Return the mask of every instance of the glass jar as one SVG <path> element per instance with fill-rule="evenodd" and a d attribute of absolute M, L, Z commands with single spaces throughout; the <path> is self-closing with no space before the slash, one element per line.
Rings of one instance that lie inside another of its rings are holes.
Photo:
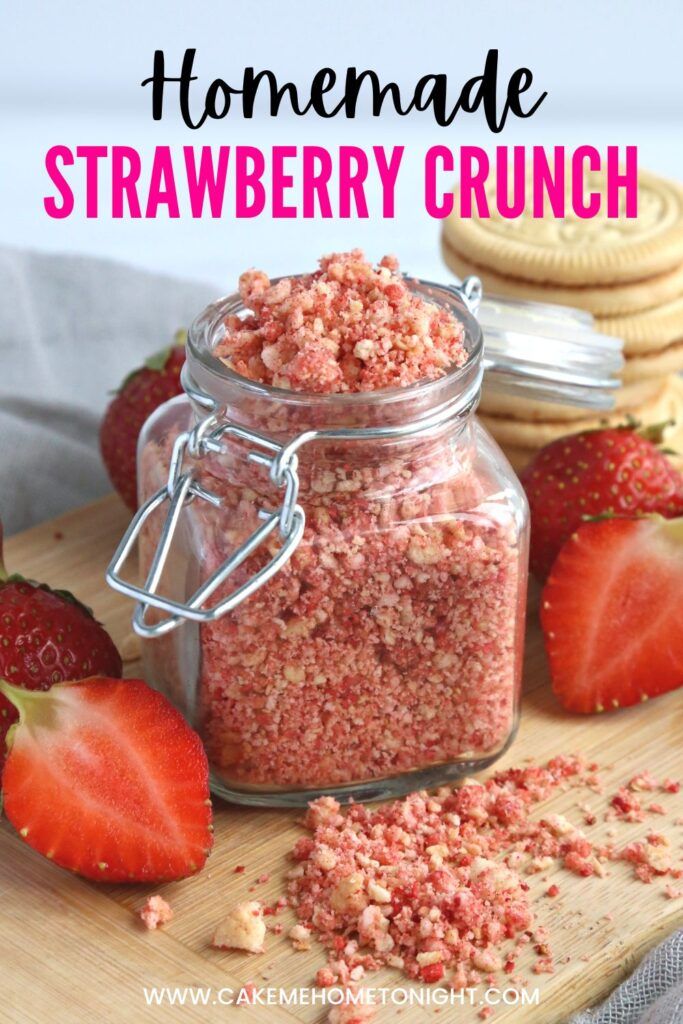
<path fill-rule="evenodd" d="M 264 386 L 237 375 L 212 354 L 227 315 L 243 311 L 238 295 L 218 301 L 197 318 L 189 333 L 184 396 L 161 407 L 145 425 L 139 449 L 140 500 L 149 510 L 140 538 L 141 571 L 178 607 L 205 608 L 209 594 L 218 613 L 199 622 L 144 606 L 138 627 L 162 634 L 143 642 L 146 679 L 169 696 L 203 736 L 212 769 L 214 792 L 232 801 L 265 805 L 300 805 L 322 793 L 367 799 L 394 796 L 481 769 L 500 756 L 514 737 L 518 719 L 527 583 L 528 512 L 524 492 L 499 449 L 474 416 L 482 379 L 482 335 L 476 320 L 453 291 L 415 283 L 414 288 L 450 310 L 465 326 L 468 361 L 439 379 L 398 389 L 365 393 L 317 395 Z M 173 460 L 175 481 L 192 480 L 176 507 L 172 540 L 163 540 L 165 568 L 156 556 L 163 525 L 168 467 Z M 251 546 L 226 577 L 215 579 L 229 555 L 246 543 Z M 228 596 L 242 587 L 254 591 L 232 606 Z M 200 602 L 190 597 L 211 577 L 215 580 Z M 284 458 L 281 448 L 296 439 Z"/>

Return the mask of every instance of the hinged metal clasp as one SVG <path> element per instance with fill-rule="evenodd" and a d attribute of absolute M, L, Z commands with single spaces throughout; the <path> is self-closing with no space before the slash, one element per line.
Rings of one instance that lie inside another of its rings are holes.
<path fill-rule="evenodd" d="M 147 500 L 135 514 L 106 571 L 106 580 L 112 588 L 138 601 L 132 624 L 136 632 L 145 638 L 162 636 L 176 628 L 183 619 L 201 623 L 212 622 L 224 615 L 266 583 L 289 559 L 300 542 L 305 526 L 305 512 L 297 502 L 299 487 L 296 453 L 285 453 L 283 446 L 260 434 L 219 419 L 217 412 L 213 412 L 194 428 L 179 435 L 174 444 L 166 484 Z M 194 469 L 184 467 L 186 453 L 196 460 L 209 453 L 219 454 L 224 451 L 223 440 L 228 436 L 242 440 L 255 447 L 246 454 L 249 461 L 267 468 L 273 485 L 284 490 L 282 504 L 277 511 L 262 509 L 257 513 L 262 523 L 185 602 L 176 601 L 157 592 L 183 510 L 197 498 L 219 508 L 221 497 L 201 486 L 196 479 Z M 121 572 L 148 519 L 167 502 L 168 508 L 145 582 L 140 586 L 124 579 Z M 265 565 L 233 592 L 211 607 L 207 607 L 208 599 L 228 578 L 270 535 L 277 527 L 281 538 L 280 547 Z M 168 614 L 152 624 L 147 617 L 151 607 Z"/>

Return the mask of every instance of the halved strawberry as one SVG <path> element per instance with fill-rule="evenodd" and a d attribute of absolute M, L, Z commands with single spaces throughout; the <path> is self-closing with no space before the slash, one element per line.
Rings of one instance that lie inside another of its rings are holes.
<path fill-rule="evenodd" d="M 554 691 L 562 704 L 570 710 L 587 714 L 631 705 L 683 686 L 683 518 L 666 520 L 657 516 L 632 519 L 608 518 L 583 524 L 563 546 L 542 593 L 541 618 Z"/>
<path fill-rule="evenodd" d="M 200 739 L 169 701 L 141 680 L 119 680 L 95 677 L 80 681 L 56 684 L 46 692 L 22 690 L 0 679 L 0 690 L 17 708 L 21 716 L 8 735 L 9 749 L 2 776 L 5 815 L 29 845 L 61 866 L 93 880 L 113 882 L 158 882 L 179 879 L 202 869 L 212 844 L 207 760 Z"/>

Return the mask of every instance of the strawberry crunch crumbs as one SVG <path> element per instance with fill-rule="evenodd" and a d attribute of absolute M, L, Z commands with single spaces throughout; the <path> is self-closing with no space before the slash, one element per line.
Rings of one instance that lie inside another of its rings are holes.
<path fill-rule="evenodd" d="M 173 918 L 174 914 L 172 909 L 168 903 L 159 895 L 153 895 L 148 898 L 146 902 L 139 912 L 139 916 L 147 929 L 153 930 L 169 922 Z"/>
<path fill-rule="evenodd" d="M 459 788 L 442 788 L 431 794 L 424 791 L 376 808 L 354 803 L 343 811 L 335 799 L 325 796 L 311 803 L 303 821 L 309 833 L 298 840 L 293 851 L 294 866 L 288 874 L 289 901 L 305 931 L 291 933 L 295 948 L 300 935 L 313 935 L 328 949 L 328 965 L 317 971 L 316 984 L 321 987 L 339 985 L 354 991 L 368 972 L 392 966 L 414 980 L 461 989 L 508 974 L 517 985 L 525 982 L 515 975 L 518 958 L 527 947 L 534 952 L 533 974 L 554 973 L 555 965 L 547 932 L 535 923 L 533 904 L 540 896 L 560 897 L 560 887 L 553 883 L 532 896 L 532 877 L 558 865 L 582 877 L 607 875 L 610 862 L 625 861 L 633 865 L 635 878 L 642 882 L 683 877 L 683 867 L 675 864 L 671 842 L 657 831 L 622 847 L 592 841 L 562 814 L 535 812 L 536 805 L 561 791 L 598 785 L 597 766 L 572 756 L 556 756 L 546 765 L 502 770 L 483 782 L 466 779 Z M 681 895 L 670 882 L 663 891 L 668 899 Z"/>
<path fill-rule="evenodd" d="M 266 930 L 262 903 L 254 900 L 241 903 L 234 908 L 230 912 L 217 927 L 213 937 L 212 944 L 215 948 L 226 949 L 237 949 L 252 953 L 263 953 Z"/>
<path fill-rule="evenodd" d="M 437 513 L 463 504 L 460 480 L 395 500 L 390 491 L 399 484 L 386 473 L 386 498 L 341 490 L 348 477 L 338 475 L 306 501 L 307 529 L 295 554 L 266 585 L 222 619 L 202 627 L 202 731 L 211 763 L 225 782 L 268 787 L 318 787 L 382 778 L 464 758 L 473 760 L 496 754 L 512 734 L 521 669 L 521 636 L 518 627 L 518 595 L 523 584 L 513 516 L 505 507 L 482 507 L 472 514 Z M 256 527 L 259 503 L 239 489 L 212 480 L 212 490 L 223 494 L 224 507 L 234 508 L 233 526 L 216 533 L 210 571 Z M 248 579 L 255 566 L 247 564 L 233 575 L 235 586 Z"/>
<path fill-rule="evenodd" d="M 273 284 L 265 273 L 251 269 L 240 276 L 239 289 L 242 300 L 252 314 L 245 319 L 230 315 L 225 322 L 225 335 L 214 351 L 236 372 L 252 380 L 281 388 L 318 393 L 373 391 L 433 379 L 466 362 L 462 325 L 441 307 L 413 293 L 399 271 L 397 259 L 386 255 L 374 269 L 359 250 L 322 257 L 319 271 L 301 278 L 283 278 Z"/>

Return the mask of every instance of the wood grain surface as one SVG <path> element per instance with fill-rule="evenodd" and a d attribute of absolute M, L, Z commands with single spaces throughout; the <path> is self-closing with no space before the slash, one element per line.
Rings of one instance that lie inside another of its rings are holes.
<path fill-rule="evenodd" d="M 269 899 L 283 893 L 288 851 L 301 832 L 295 811 L 245 809 L 216 802 L 216 849 L 200 877 L 159 888 L 96 886 L 65 873 L 27 848 L 4 819 L 0 827 L 0 1021 L 6 1024 L 154 1021 L 319 1022 L 327 1015 L 320 1005 L 239 1007 L 213 1004 L 248 981 L 264 987 L 310 989 L 316 969 L 325 963 L 325 952 L 314 943 L 309 952 L 294 952 L 285 936 L 268 935 L 265 953 L 257 956 L 212 950 L 209 945 L 214 926 L 236 902 L 248 896 Z M 556 1024 L 605 995 L 654 943 L 683 922 L 683 899 L 665 899 L 662 882 L 646 885 L 634 881 L 626 864 L 612 864 L 608 877 L 583 880 L 558 869 L 533 880 L 541 894 L 551 878 L 561 887 L 557 899 L 538 899 L 537 919 L 548 927 L 557 964 L 554 975 L 529 975 L 529 989 L 539 988 L 538 1006 L 497 1006 L 491 1019 L 497 1024 Z M 683 775 L 683 693 L 675 693 L 630 710 L 592 718 L 568 716 L 556 706 L 548 685 L 541 641 L 533 608 L 530 613 L 522 722 L 519 735 L 500 765 L 545 759 L 557 753 L 580 752 L 602 764 L 607 795 L 645 766 L 661 777 Z M 122 650 L 128 675 L 139 674 L 138 643 L 130 628 L 130 604 L 106 588 L 102 573 L 128 518 L 118 499 L 112 497 L 7 540 L 7 568 L 72 590 L 96 611 Z M 422 1007 L 381 1006 L 376 1021 L 438 1021 L 471 1024 L 479 1020 L 479 993 L 474 1006 Z M 147 1006 L 144 989 L 154 986 L 204 986 L 208 1005 Z M 174 906 L 175 918 L 165 929 L 146 933 L 136 914 L 149 891 L 159 891 Z M 683 855 L 683 829 L 674 822 L 683 812 L 683 794 L 661 796 L 670 813 L 654 822 Z M 564 812 L 580 825 L 576 791 L 549 800 L 543 808 Z M 599 816 L 590 837 L 603 834 L 602 814 L 607 798 L 590 793 L 587 801 Z M 367 979 L 374 987 L 404 985 L 396 972 L 384 971 Z M 646 825 L 615 825 L 623 842 L 642 836 L 653 823 Z M 270 874 L 269 883 L 255 883 L 261 872 Z M 243 874 L 233 872 L 237 864 L 247 865 Z"/>

